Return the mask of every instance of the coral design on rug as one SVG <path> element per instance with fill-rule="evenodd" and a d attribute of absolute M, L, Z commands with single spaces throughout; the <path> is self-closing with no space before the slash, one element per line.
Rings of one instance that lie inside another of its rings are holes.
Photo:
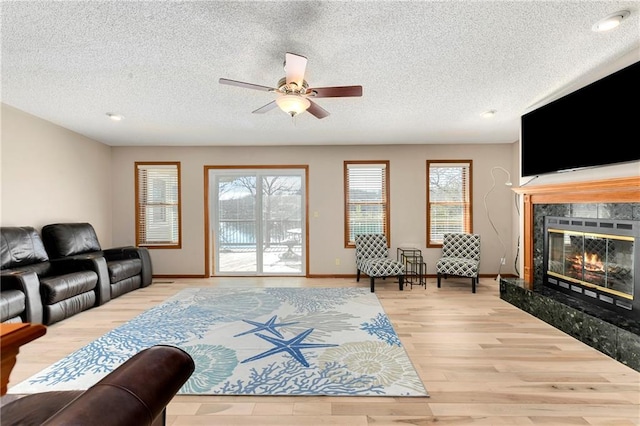
<path fill-rule="evenodd" d="M 159 344 L 176 345 L 188 352 L 195 360 L 196 370 L 178 394 L 259 395 L 290 395 L 429 396 L 375 294 L 364 288 L 279 288 L 188 288 L 125 323 L 9 390 L 13 394 L 57 390 L 86 389 L 142 349 Z"/>

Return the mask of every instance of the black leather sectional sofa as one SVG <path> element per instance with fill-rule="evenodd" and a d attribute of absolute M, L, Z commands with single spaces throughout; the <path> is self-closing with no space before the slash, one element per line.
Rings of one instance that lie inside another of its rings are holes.
<path fill-rule="evenodd" d="M 42 236 L 32 227 L 0 227 L 0 322 L 29 322 L 50 325 L 93 307 L 101 305 L 125 293 L 150 285 L 152 281 L 152 266 L 148 249 L 130 246 L 102 250 L 93 227 L 88 223 L 62 223 L 48 225 L 42 228 Z"/>

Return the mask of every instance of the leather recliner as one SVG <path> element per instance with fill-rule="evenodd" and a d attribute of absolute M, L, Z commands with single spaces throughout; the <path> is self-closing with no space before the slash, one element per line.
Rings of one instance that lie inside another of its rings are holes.
<path fill-rule="evenodd" d="M 133 290 L 150 285 L 152 281 L 152 265 L 148 249 L 131 246 L 112 248 L 103 250 L 92 225 L 88 223 L 59 223 L 46 225 L 42 229 L 42 236 L 47 253 L 53 259 L 76 259 L 88 256 L 102 256 L 106 260 L 106 264 L 94 263 L 94 269 L 99 277 L 99 284 L 107 283 L 110 290 L 106 300 L 110 300 Z"/>
<path fill-rule="evenodd" d="M 40 236 L 34 227 L 0 227 L 1 238 L 0 255 L 1 287 L 3 291 L 24 286 L 25 306 L 28 311 L 24 313 L 25 320 L 31 319 L 27 322 L 41 323 L 49 325 L 88 309 L 101 302 L 101 290 L 98 284 L 98 274 L 90 268 L 92 259 L 54 261 L 49 258 Z M 21 296 L 14 294 L 3 301 L 3 309 L 7 309 L 8 320 L 15 320 L 15 316 L 8 318 L 13 314 L 17 314 L 15 306 L 22 303 L 18 300 Z M 34 272 L 38 281 L 38 293 L 34 288 Z M 40 308 L 34 293 L 40 297 Z"/>
<path fill-rule="evenodd" d="M 0 291 L 0 322 L 5 323 L 42 323 L 43 319 L 43 309 L 39 291 L 39 281 L 36 272 L 25 272 L 17 271 L 5 272 L 3 271 L 1 276 Z"/>
<path fill-rule="evenodd" d="M 0 412 L 3 426 L 54 425 L 80 425 L 103 426 L 145 425 L 158 426 L 166 424 L 166 406 L 189 378 L 195 369 L 194 361 L 188 353 L 179 348 L 167 345 L 156 345 L 140 351 L 97 383 L 85 391 L 53 391 L 31 394 L 25 396 L 17 395 L 15 399 L 3 405 Z"/>

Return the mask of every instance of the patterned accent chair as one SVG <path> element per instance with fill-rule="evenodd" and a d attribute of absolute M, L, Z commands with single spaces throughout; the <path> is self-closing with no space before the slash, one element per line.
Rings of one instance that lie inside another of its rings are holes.
<path fill-rule="evenodd" d="M 361 234 L 355 236 L 355 246 L 357 277 L 359 283 L 361 271 L 370 277 L 371 292 L 374 292 L 375 284 L 375 278 L 385 278 L 389 276 L 397 276 L 399 283 L 399 289 L 403 291 L 403 286 L 405 270 L 404 264 L 390 258 L 388 252 L 387 240 L 385 234 Z"/>
<path fill-rule="evenodd" d="M 443 238 L 442 255 L 436 264 L 437 276 L 437 287 L 441 288 L 441 277 L 448 278 L 448 276 L 470 277 L 472 282 L 472 292 L 476 293 L 476 285 L 479 278 L 480 248 L 480 235 L 476 234 L 454 233 L 446 233 Z"/>

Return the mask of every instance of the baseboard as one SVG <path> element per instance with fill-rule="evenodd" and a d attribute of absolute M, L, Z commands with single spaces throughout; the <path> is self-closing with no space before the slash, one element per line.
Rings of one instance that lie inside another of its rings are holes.
<path fill-rule="evenodd" d="M 209 277 L 205 275 L 193 274 L 161 274 L 157 275 L 153 274 L 153 279 L 170 279 L 193 278 L 210 278 L 233 277 L 243 277 L 240 275 L 225 276 L 221 275 L 213 276 Z M 341 278 L 343 279 L 356 278 L 356 273 L 352 274 L 308 274 L 303 277 L 310 278 Z M 479 274 L 480 278 L 496 278 L 497 273 L 493 274 Z M 506 278 L 519 278 L 516 274 L 501 274 L 501 277 Z M 437 278 L 437 274 L 426 274 L 426 278 Z M 367 274 L 362 274 L 361 277 L 367 277 Z M 255 275 L 247 275 L 247 277 L 255 277 Z M 291 277 L 288 275 L 284 275 L 281 277 Z"/>

